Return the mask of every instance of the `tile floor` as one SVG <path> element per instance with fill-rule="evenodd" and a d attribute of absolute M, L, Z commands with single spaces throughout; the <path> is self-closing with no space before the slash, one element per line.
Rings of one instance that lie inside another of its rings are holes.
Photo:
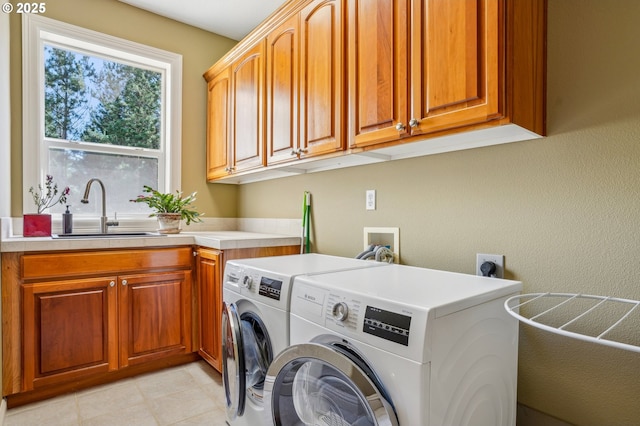
<path fill-rule="evenodd" d="M 182 425 L 225 426 L 224 396 L 220 374 L 203 361 L 192 363 L 131 378 L 43 401 L 9 409 L 4 420 L 4 426 L 148 426 Z"/>

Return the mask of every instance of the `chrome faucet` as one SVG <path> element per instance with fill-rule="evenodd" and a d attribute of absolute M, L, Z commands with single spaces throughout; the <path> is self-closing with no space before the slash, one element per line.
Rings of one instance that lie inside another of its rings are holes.
<path fill-rule="evenodd" d="M 100 219 L 100 232 L 105 235 L 108 231 L 108 226 L 118 226 L 120 222 L 114 221 L 108 221 L 108 218 L 106 214 L 106 193 L 104 185 L 101 180 L 96 178 L 92 178 L 87 182 L 83 198 L 81 199 L 81 203 L 85 204 L 89 204 L 89 195 L 91 186 L 94 181 L 99 183 L 102 191 L 102 215 Z"/>

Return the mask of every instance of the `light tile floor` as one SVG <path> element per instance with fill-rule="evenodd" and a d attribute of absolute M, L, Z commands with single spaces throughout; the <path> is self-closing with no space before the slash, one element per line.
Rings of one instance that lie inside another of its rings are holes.
<path fill-rule="evenodd" d="M 4 420 L 4 426 L 169 426 L 197 425 L 208 426 L 225 426 L 224 396 L 220 374 L 203 361 L 193 363 L 139 376 L 61 396 L 47 400 L 9 409 Z"/>

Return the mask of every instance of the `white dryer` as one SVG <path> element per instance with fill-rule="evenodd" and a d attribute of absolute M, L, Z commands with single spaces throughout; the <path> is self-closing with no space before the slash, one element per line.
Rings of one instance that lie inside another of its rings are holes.
<path fill-rule="evenodd" d="M 522 290 L 519 282 L 395 265 L 383 268 L 358 270 L 296 278 L 292 290 L 290 327 L 292 344 L 272 361 L 265 380 L 264 391 L 266 423 L 285 426 L 300 425 L 345 425 L 461 426 L 465 425 L 486 426 L 515 425 L 518 336 L 518 322 L 503 309 L 504 300 Z"/>
<path fill-rule="evenodd" d="M 384 263 L 317 254 L 294 255 L 232 260 L 227 262 L 224 270 L 223 287 L 222 341 L 223 351 L 223 382 L 226 398 L 227 420 L 232 426 L 259 425 L 263 418 L 263 381 L 272 358 L 289 345 L 289 318 L 290 290 L 294 278 L 302 274 L 310 275 L 359 268 L 377 268 L 389 265 Z"/>

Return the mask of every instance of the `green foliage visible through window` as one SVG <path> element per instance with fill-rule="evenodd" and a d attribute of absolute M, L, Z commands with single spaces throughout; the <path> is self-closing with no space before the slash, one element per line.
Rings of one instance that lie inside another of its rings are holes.
<path fill-rule="evenodd" d="M 162 73 L 157 72 L 45 45 L 45 137 L 58 139 L 160 150 L 161 130 Z"/>

